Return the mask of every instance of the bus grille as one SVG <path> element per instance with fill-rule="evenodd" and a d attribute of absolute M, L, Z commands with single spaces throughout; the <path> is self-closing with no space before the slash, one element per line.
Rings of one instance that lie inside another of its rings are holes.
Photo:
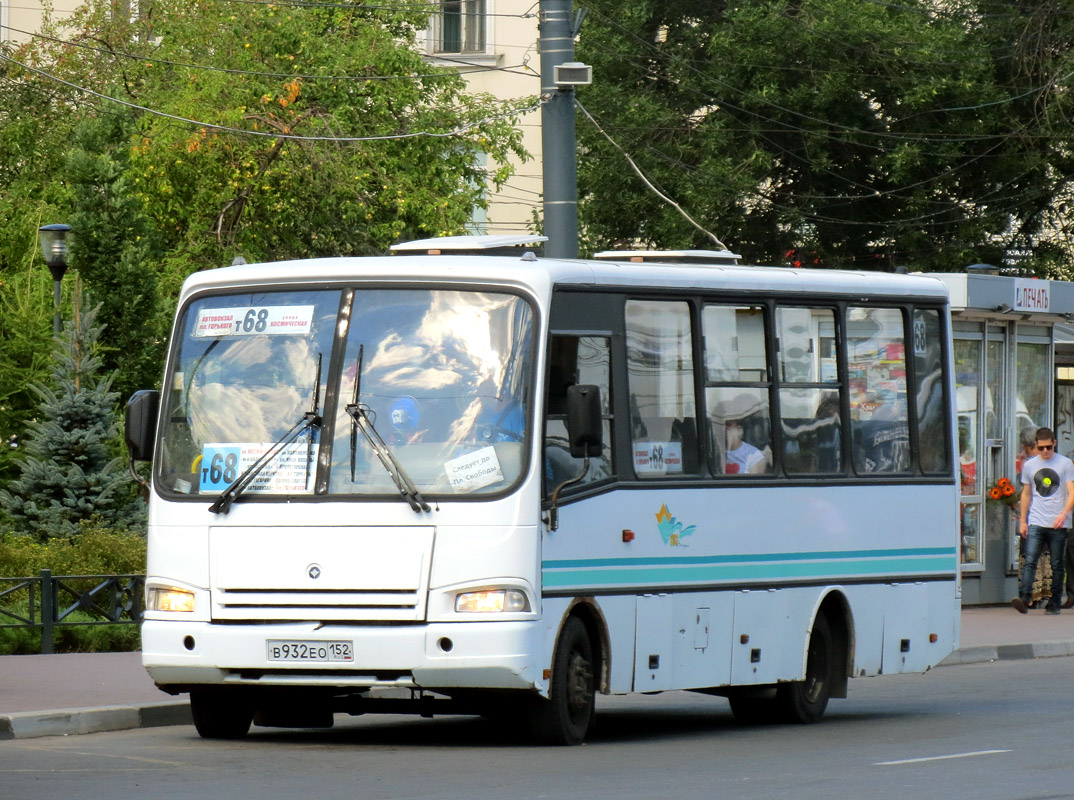
<path fill-rule="evenodd" d="M 245 527 L 210 527 L 210 582 L 212 619 L 223 621 L 414 622 L 425 619 L 434 535 L 433 526 Z"/>
<path fill-rule="evenodd" d="M 373 591 L 351 590 L 324 591 L 302 590 L 224 589 L 218 588 L 213 591 L 213 618 L 220 620 L 384 621 L 414 621 L 424 618 L 424 606 L 418 592 L 405 590 Z"/>

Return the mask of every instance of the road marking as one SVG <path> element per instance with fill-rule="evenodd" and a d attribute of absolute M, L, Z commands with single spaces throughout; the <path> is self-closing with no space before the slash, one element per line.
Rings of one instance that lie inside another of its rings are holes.
<path fill-rule="evenodd" d="M 987 750 L 938 756 L 899 760 L 874 763 L 874 766 L 885 766 L 910 764 L 957 759 L 987 755 L 999 754 L 1013 752 L 1005 748 L 995 750 Z"/>

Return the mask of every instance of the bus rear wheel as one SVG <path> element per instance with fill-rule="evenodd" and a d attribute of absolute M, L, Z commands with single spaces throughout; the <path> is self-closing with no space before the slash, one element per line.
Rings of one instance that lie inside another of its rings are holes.
<path fill-rule="evenodd" d="M 777 690 L 777 700 L 786 719 L 790 722 L 806 724 L 817 722 L 823 714 L 831 696 L 833 677 L 834 659 L 831 630 L 826 618 L 822 613 L 816 618 L 808 645 L 805 680 L 781 684 Z"/>
<path fill-rule="evenodd" d="M 231 740 L 244 738 L 248 732 L 254 716 L 254 706 L 243 694 L 232 689 L 207 688 L 192 689 L 190 693 L 191 712 L 196 729 L 202 738 Z"/>
<path fill-rule="evenodd" d="M 535 698 L 530 710 L 530 727 L 535 739 L 545 744 L 576 745 L 583 741 L 591 725 L 595 710 L 596 670 L 591 639 L 584 623 L 578 617 L 569 617 L 557 641 L 549 698 Z"/>

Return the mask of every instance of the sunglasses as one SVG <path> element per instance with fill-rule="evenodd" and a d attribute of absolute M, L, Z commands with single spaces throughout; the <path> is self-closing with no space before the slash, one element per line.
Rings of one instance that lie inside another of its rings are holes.
<path fill-rule="evenodd" d="M 1055 445 L 1037 445 L 1038 450 L 1046 451 L 1050 451 L 1054 449 Z"/>

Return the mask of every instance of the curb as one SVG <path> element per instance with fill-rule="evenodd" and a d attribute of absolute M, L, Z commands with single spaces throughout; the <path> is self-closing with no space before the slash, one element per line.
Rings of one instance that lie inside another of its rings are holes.
<path fill-rule="evenodd" d="M 152 703 L 139 705 L 56 710 L 43 712 L 22 712 L 0 715 L 0 740 L 25 739 L 52 736 L 73 735 L 164 726 L 192 724 L 189 701 Z"/>
<path fill-rule="evenodd" d="M 964 664 L 985 663 L 1000 660 L 1016 660 L 1074 656 L 1074 642 L 1066 641 L 1054 641 L 1027 644 L 990 645 L 959 649 L 946 657 L 936 666 L 947 666 Z"/>
<path fill-rule="evenodd" d="M 171 701 L 136 705 L 125 705 L 0 714 L 0 741 L 5 740 L 74 735 L 133 729 L 193 724 L 189 701 Z M 938 667 L 991 662 L 1002 660 L 1018 660 L 1074 656 L 1074 640 L 1025 644 L 991 645 L 958 649 L 939 662 Z"/>

